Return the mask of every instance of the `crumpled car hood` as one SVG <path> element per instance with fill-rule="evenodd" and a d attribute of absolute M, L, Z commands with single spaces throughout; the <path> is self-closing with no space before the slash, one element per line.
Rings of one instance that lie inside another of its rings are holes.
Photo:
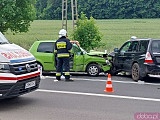
<path fill-rule="evenodd" d="M 86 53 L 90 56 L 96 56 L 103 57 L 107 57 L 108 54 L 105 52 L 103 52 L 91 50 L 89 53 Z"/>

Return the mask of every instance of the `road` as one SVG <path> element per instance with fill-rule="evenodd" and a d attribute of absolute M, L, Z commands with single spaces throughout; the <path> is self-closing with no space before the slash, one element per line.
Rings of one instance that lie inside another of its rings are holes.
<path fill-rule="evenodd" d="M 98 77 L 91 77 L 84 75 L 73 75 L 72 78 L 76 81 L 72 82 L 66 82 L 64 81 L 54 82 L 55 78 L 54 76 L 45 76 L 41 81 L 40 88 L 36 91 L 19 97 L 15 99 L 1 100 L 0 103 L 0 120 L 137 120 L 138 118 L 137 114 L 144 113 L 158 113 L 159 120 L 160 120 L 160 79 L 154 78 L 149 78 L 146 83 L 140 82 L 134 82 L 130 77 L 126 76 L 112 76 L 111 78 L 114 91 L 113 93 L 104 92 L 105 86 L 106 88 L 106 83 L 107 77 L 102 75 Z"/>

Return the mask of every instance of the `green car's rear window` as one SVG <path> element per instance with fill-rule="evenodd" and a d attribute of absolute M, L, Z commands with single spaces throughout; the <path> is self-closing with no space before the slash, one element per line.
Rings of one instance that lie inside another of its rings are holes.
<path fill-rule="evenodd" d="M 54 43 L 52 42 L 43 42 L 41 43 L 40 43 L 38 47 L 37 52 L 42 52 L 53 53 L 54 49 Z"/>

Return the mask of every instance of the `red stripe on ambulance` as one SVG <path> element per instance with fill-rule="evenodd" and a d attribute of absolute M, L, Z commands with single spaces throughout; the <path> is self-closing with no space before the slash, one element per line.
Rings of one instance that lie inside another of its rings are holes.
<path fill-rule="evenodd" d="M 33 77 L 39 76 L 40 74 L 40 72 L 38 72 L 36 73 L 24 76 L 16 77 L 10 77 L 0 76 L 0 80 L 22 80 L 27 79 Z"/>

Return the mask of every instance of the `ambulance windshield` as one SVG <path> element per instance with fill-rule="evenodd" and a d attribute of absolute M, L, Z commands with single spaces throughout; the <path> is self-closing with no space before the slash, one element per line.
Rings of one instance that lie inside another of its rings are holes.
<path fill-rule="evenodd" d="M 9 43 L 8 41 L 0 31 L 0 44 L 4 44 Z"/>

